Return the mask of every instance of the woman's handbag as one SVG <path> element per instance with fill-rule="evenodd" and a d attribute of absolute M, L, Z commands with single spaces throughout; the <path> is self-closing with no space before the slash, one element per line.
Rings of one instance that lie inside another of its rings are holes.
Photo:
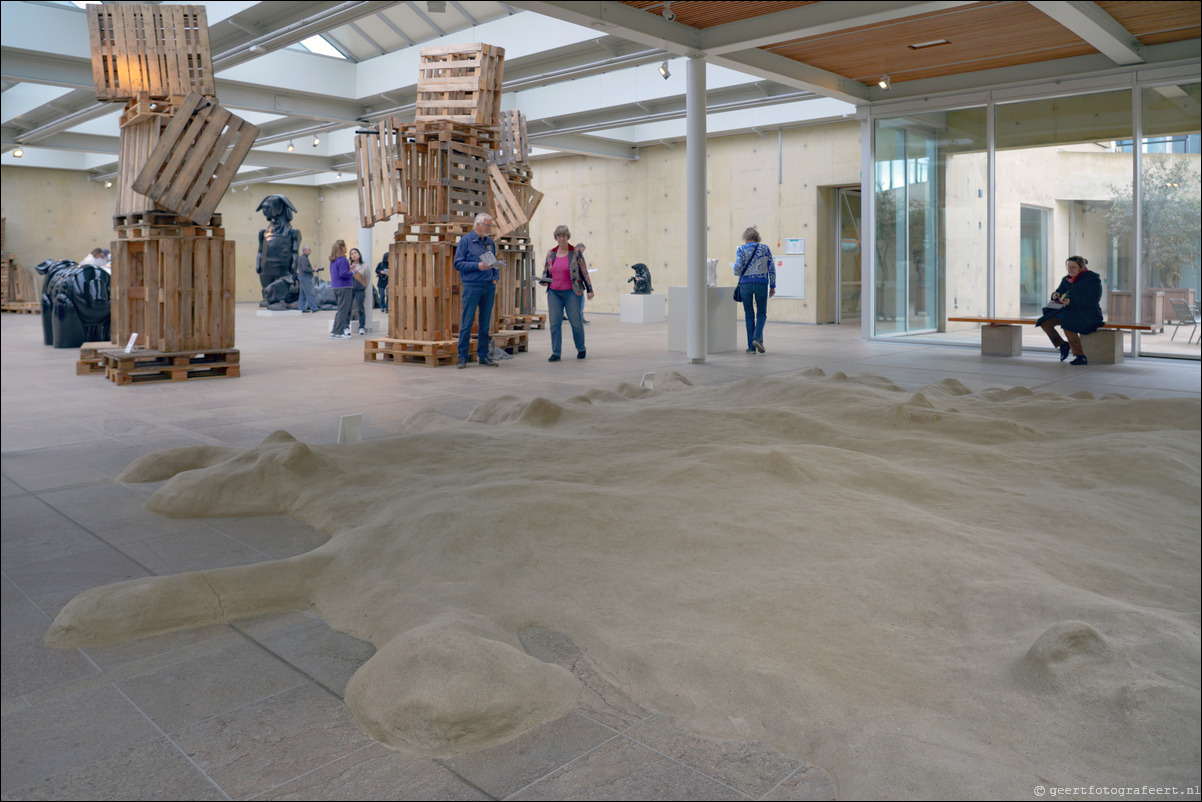
<path fill-rule="evenodd" d="M 741 294 L 740 285 L 736 284 L 733 293 L 733 300 L 736 302 L 742 302 L 742 296 Z"/>
<path fill-rule="evenodd" d="M 758 242 L 755 250 L 742 271 L 738 274 L 737 279 L 741 280 L 743 274 L 751 264 L 755 257 L 758 253 L 759 245 Z M 735 302 L 742 302 L 743 298 L 741 292 L 740 286 L 737 282 L 732 297 Z"/>

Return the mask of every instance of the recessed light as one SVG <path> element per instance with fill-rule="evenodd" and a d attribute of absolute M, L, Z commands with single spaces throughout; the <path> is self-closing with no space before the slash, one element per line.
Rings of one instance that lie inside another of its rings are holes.
<path fill-rule="evenodd" d="M 951 43 L 946 39 L 940 39 L 909 45 L 909 49 L 916 50 Z"/>

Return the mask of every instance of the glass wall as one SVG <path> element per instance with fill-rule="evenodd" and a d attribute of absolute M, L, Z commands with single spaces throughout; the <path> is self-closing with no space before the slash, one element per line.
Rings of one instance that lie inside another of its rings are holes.
<path fill-rule="evenodd" d="M 942 330 L 948 315 L 985 315 L 986 285 L 987 156 L 985 108 L 971 108 L 877 120 L 874 129 L 874 308 L 873 333 L 879 336 L 909 335 Z"/>
<path fill-rule="evenodd" d="M 1153 333 L 1140 335 L 1140 353 L 1165 356 L 1198 356 L 1201 337 L 1194 337 L 1192 346 L 1187 339 L 1193 330 L 1192 320 L 1202 285 L 1199 274 L 1202 261 L 1202 183 L 1198 108 L 1202 95 L 1200 83 L 1148 87 L 1141 91 L 1142 128 L 1140 206 L 1142 230 L 1141 255 L 1141 304 L 1145 322 L 1154 326 Z M 1113 239 L 1130 241 L 1134 237 L 1131 181 L 1127 182 L 1112 210 L 1110 229 Z M 1192 321 L 1183 327 L 1181 319 Z"/>

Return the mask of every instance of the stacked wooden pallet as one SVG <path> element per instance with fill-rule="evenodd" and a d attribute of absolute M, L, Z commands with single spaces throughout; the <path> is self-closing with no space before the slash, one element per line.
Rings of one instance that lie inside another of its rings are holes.
<path fill-rule="evenodd" d="M 458 358 L 458 338 L 438 341 L 414 340 L 391 338 L 370 338 L 365 341 L 364 361 L 373 363 L 416 364 L 433 367 L 455 364 Z M 490 334 L 491 345 L 512 354 L 527 352 L 529 347 L 527 331 L 501 330 Z M 469 351 L 471 360 L 475 361 L 476 343 L 473 336 Z"/>
<path fill-rule="evenodd" d="M 0 312 L 31 313 L 40 312 L 41 306 L 39 301 L 35 300 L 37 294 L 36 283 L 31 276 L 18 265 L 13 254 L 5 254 L 0 272 Z"/>
<path fill-rule="evenodd" d="M 416 121 L 449 120 L 494 128 L 497 126 L 503 77 L 504 48 L 480 43 L 426 48 L 421 49 L 416 104 Z"/>
<path fill-rule="evenodd" d="M 230 378 L 240 376 L 240 353 L 235 349 L 214 349 L 203 351 L 173 352 L 162 352 L 155 350 L 135 350 L 128 353 L 122 349 L 99 351 L 100 358 L 104 364 L 106 378 L 118 385 L 184 381 L 215 378 Z"/>

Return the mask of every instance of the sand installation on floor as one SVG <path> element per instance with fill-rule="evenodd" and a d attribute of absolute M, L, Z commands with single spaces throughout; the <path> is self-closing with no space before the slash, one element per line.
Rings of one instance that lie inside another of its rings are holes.
<path fill-rule="evenodd" d="M 843 797 L 1026 798 L 1036 785 L 1197 786 L 1200 754 L 1199 564 L 1200 408 L 1198 400 L 1071 397 L 1016 388 L 972 393 L 954 380 L 910 392 L 880 377 L 829 375 L 814 369 L 705 388 L 674 377 L 650 390 L 626 384 L 559 402 L 505 396 L 482 401 L 465 422 L 427 411 L 409 418 L 400 436 L 354 444 L 313 445 L 279 431 L 252 449 L 185 447 L 148 455 L 123 472 L 120 482 L 165 481 L 146 506 L 165 517 L 287 513 L 329 534 L 328 542 L 308 554 L 285 560 L 127 582 L 86 591 L 66 606 L 46 637 L 55 646 L 86 646 L 283 609 L 311 607 L 334 627 L 374 643 L 377 651 L 349 682 L 345 702 L 365 730 L 396 748 L 442 757 L 501 743 L 575 708 L 581 690 L 572 673 L 524 653 L 518 633 L 537 626 L 570 636 L 608 680 L 646 706 L 674 716 L 703 736 L 760 740 L 830 773 Z"/>

